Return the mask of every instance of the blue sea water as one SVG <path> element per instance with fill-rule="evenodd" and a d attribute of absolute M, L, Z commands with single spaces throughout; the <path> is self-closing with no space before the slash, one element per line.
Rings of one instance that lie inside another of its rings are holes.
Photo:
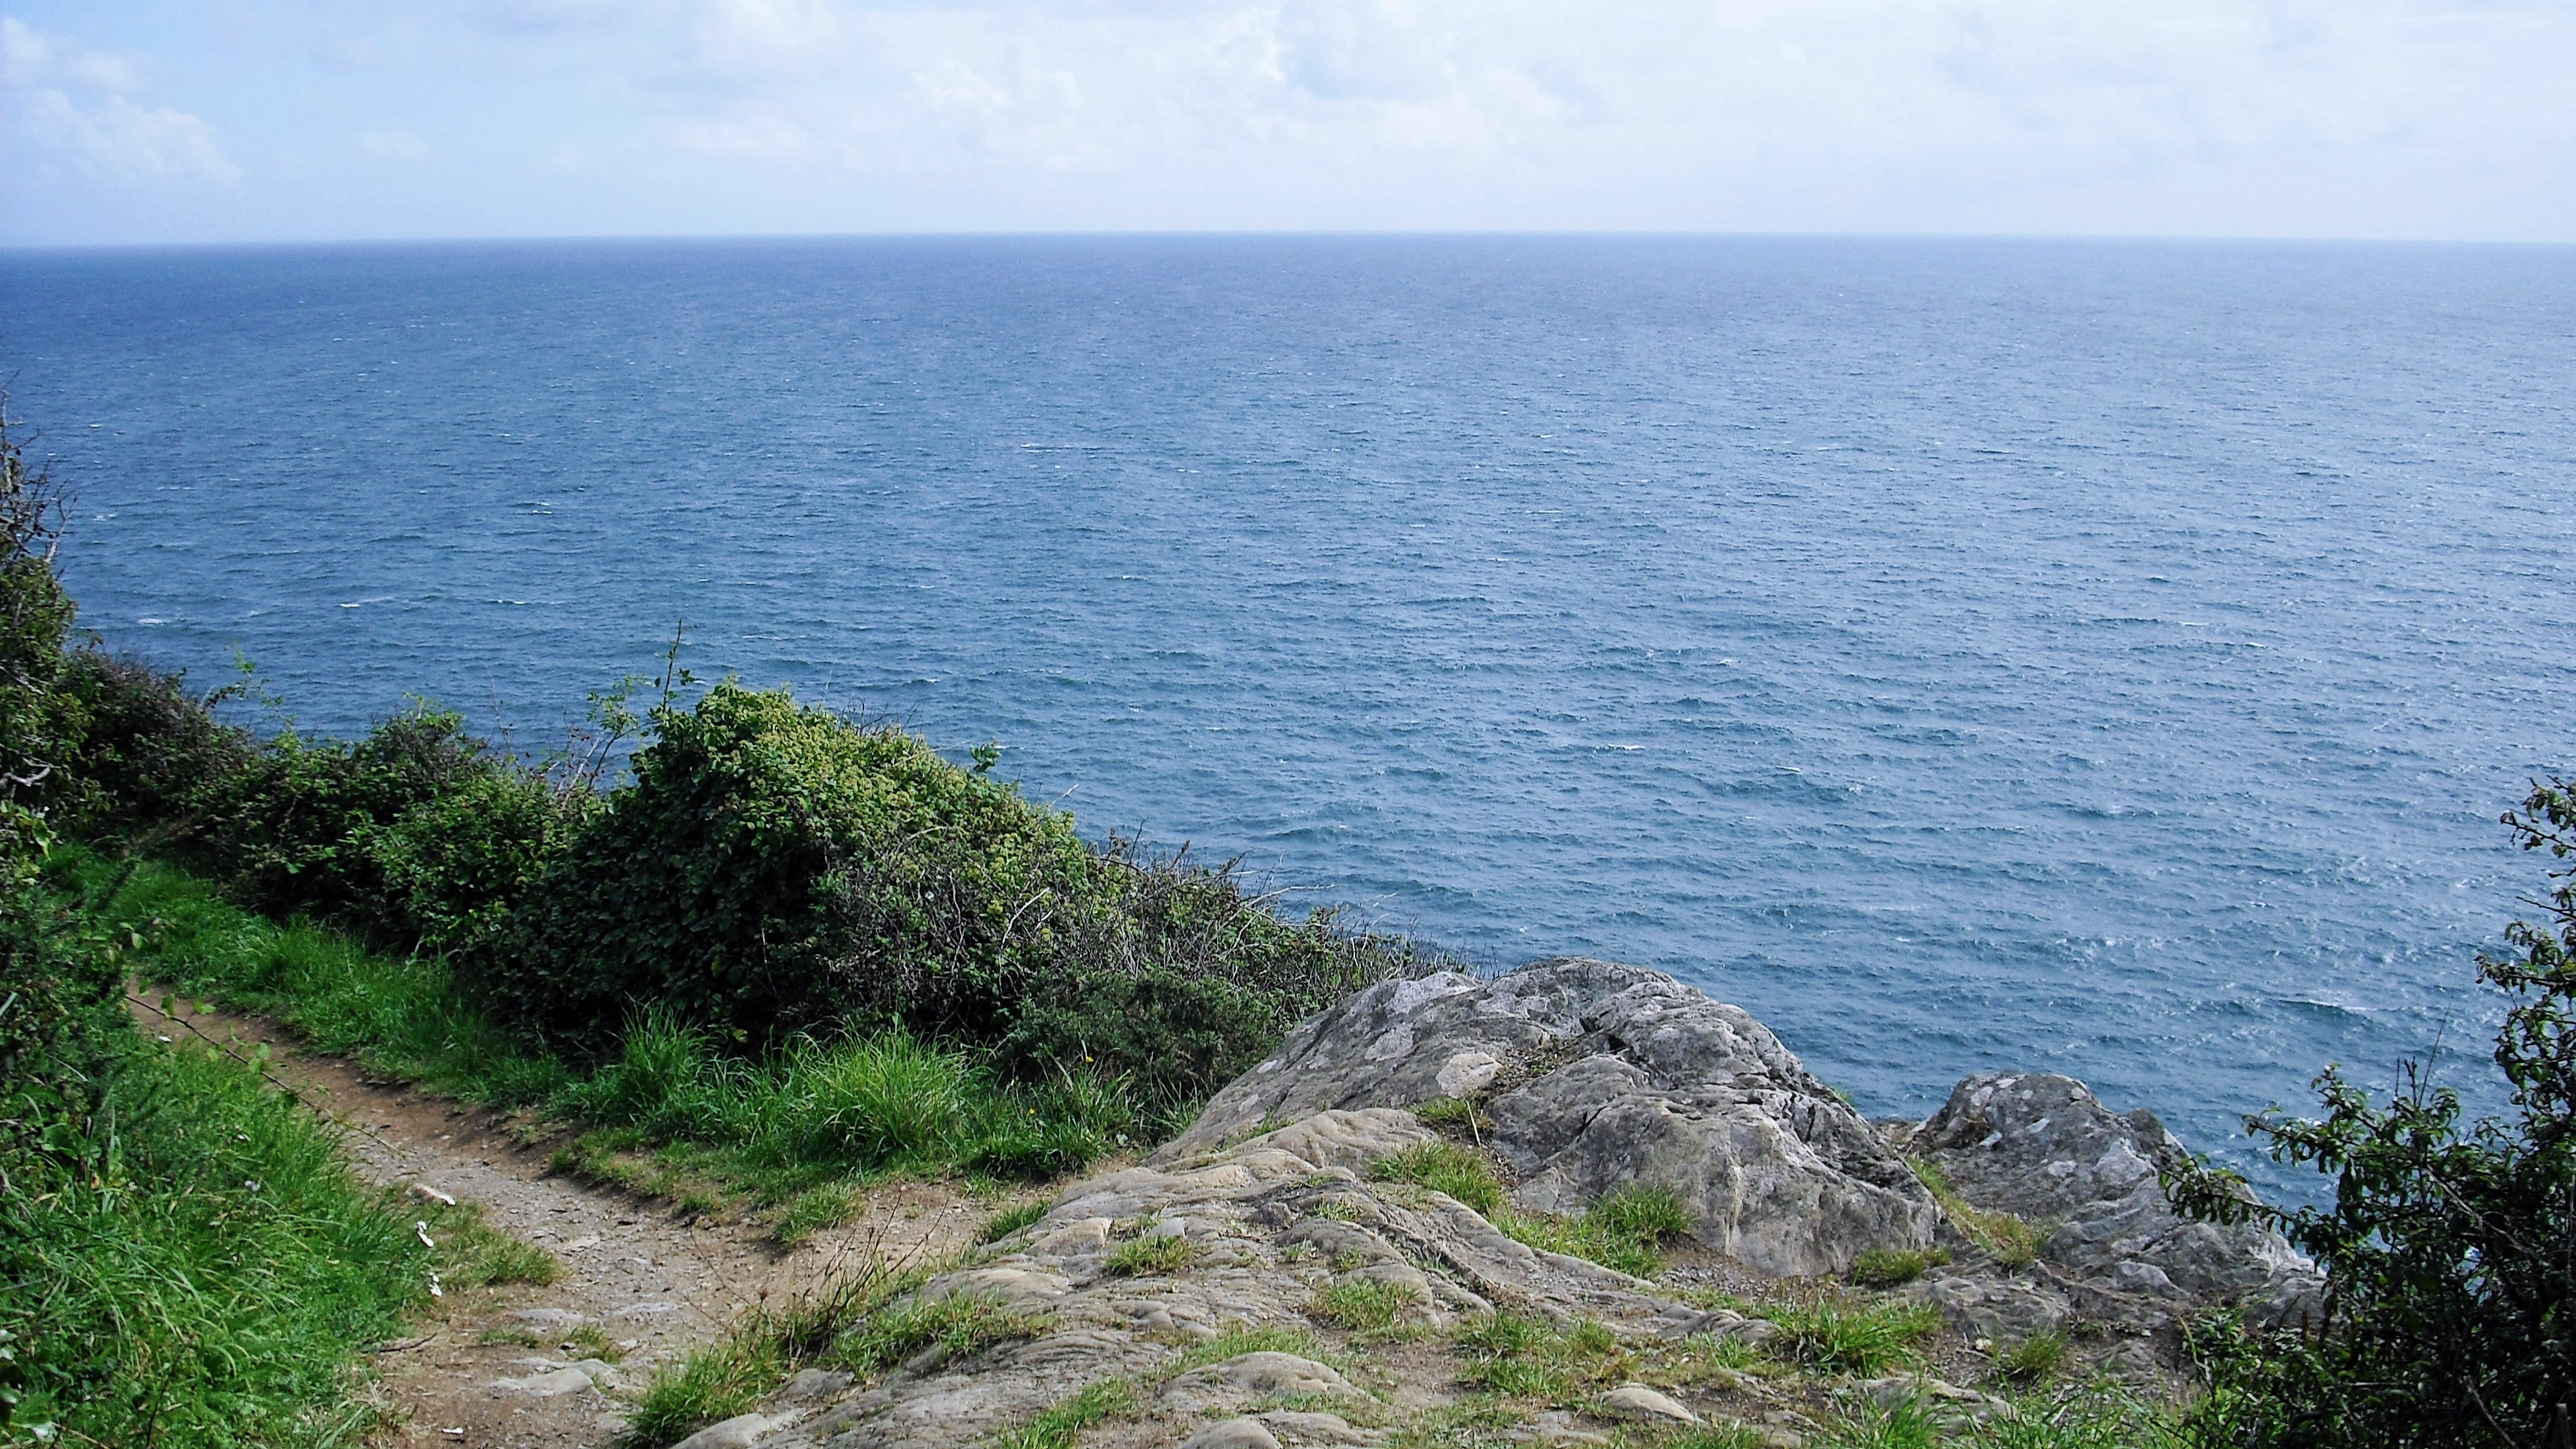
<path fill-rule="evenodd" d="M 2007 1066 L 2072 1072 L 2294 1196 L 2313 1185 L 2255 1162 L 2235 1123 L 2336 1059 L 2383 1083 L 2400 1057 L 2442 1044 L 2450 1077 L 2496 1100 L 2482 1057 L 2499 1005 L 2471 970 L 2541 878 L 2494 822 L 2535 773 L 2574 766 L 2576 250 L 1896 240 L 1215 238 L 632 243 L 0 255 L 0 368 L 78 502 L 62 568 L 104 640 L 212 683 L 246 652 L 306 726 L 348 732 L 426 692 L 542 747 L 588 690 L 649 665 L 682 616 L 693 666 L 914 725 L 954 753 L 998 739 L 1007 772 L 1084 823 L 1196 848 L 1497 965 L 1573 951 L 1661 966 L 1748 1008 L 1873 1114 L 1923 1113 L 1965 1072 Z"/>

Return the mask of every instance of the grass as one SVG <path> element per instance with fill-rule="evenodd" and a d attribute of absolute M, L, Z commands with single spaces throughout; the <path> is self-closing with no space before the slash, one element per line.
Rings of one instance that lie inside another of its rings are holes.
<path fill-rule="evenodd" d="M 1916 1280 L 1932 1267 L 1948 1264 L 1953 1259 L 1948 1249 L 1935 1247 L 1928 1249 L 1897 1249 L 1875 1248 L 1865 1250 L 1857 1256 L 1847 1274 L 1848 1281 L 1857 1286 L 1876 1288 L 1896 1287 Z"/>
<path fill-rule="evenodd" d="M 1135 1389 L 1123 1379 L 1111 1379 L 1092 1384 L 1039 1414 L 1026 1425 L 993 1438 L 994 1449 L 1066 1449 L 1084 1428 L 1133 1408 Z"/>
<path fill-rule="evenodd" d="M 1371 1168 L 1372 1178 L 1408 1183 L 1439 1191 L 1486 1216 L 1500 1231 L 1530 1247 L 1580 1257 L 1644 1279 L 1663 1271 L 1659 1246 L 1668 1237 L 1689 1234 L 1696 1225 L 1676 1195 L 1668 1189 L 1629 1185 L 1607 1196 L 1578 1218 L 1512 1212 L 1504 1204 L 1503 1189 L 1484 1155 L 1451 1141 L 1420 1143 L 1379 1159 Z"/>
<path fill-rule="evenodd" d="M 356 1367 L 364 1347 L 397 1334 L 406 1315 L 430 1303 L 432 1282 L 482 1283 L 537 1271 L 537 1264 L 497 1251 L 470 1213 L 421 1211 L 353 1179 L 327 1130 L 243 1065 L 191 1045 L 165 1048 L 138 1039 L 116 1056 L 94 1155 L 85 1168 L 42 1183 L 21 1176 L 0 1201 L 0 1325 L 17 1325 L 6 1370 L 19 1427 L 51 1422 L 63 1443 L 255 1443 L 289 1446 L 352 1442 L 374 1424 L 374 1411 L 354 1399 Z"/>
<path fill-rule="evenodd" d="M 1493 1130 L 1495 1124 L 1472 1098 L 1446 1097 L 1417 1104 L 1410 1109 L 1417 1120 L 1446 1136 L 1465 1136 L 1479 1145 L 1484 1134 Z"/>
<path fill-rule="evenodd" d="M 1199 1246 L 1178 1233 L 1137 1237 L 1119 1245 L 1104 1256 L 1102 1266 L 1105 1272 L 1115 1275 L 1155 1276 L 1173 1273 L 1195 1260 L 1201 1251 Z"/>
<path fill-rule="evenodd" d="M 1345 1278 L 1326 1287 L 1317 1293 L 1309 1305 L 1309 1313 L 1320 1321 L 1363 1334 L 1382 1334 L 1391 1332 L 1406 1311 L 1424 1306 L 1420 1294 L 1401 1285 L 1373 1279 Z"/>
<path fill-rule="evenodd" d="M 1977 1209 L 1956 1194 L 1937 1164 L 1921 1157 L 1907 1157 L 1907 1163 L 1952 1223 L 1999 1263 L 2011 1267 L 2026 1266 L 2035 1261 L 2048 1229 L 2010 1213 Z"/>
<path fill-rule="evenodd" d="M 1976 1425 L 1959 1441 L 1968 1449 L 2177 1449 L 2197 1441 L 2171 1413 L 2149 1404 L 2127 1390 L 2100 1383 L 2069 1393 L 2047 1398 L 2019 1396 L 2007 1408 Z"/>
<path fill-rule="evenodd" d="M 988 1217 L 979 1229 L 977 1239 L 978 1244 L 992 1244 L 1033 1225 L 1045 1217 L 1050 1207 L 1049 1201 L 1042 1197 L 1034 1197 L 1000 1210 Z"/>
<path fill-rule="evenodd" d="M 1940 1422 L 1924 1400 L 1909 1395 L 1882 1404 L 1854 1394 L 1846 1407 L 1831 1417 L 1808 1443 L 1818 1449 L 1937 1449 L 1948 1441 Z"/>
<path fill-rule="evenodd" d="M 733 1055 L 710 1033 L 656 1010 L 634 1020 L 612 1057 L 585 1075 L 500 1028 L 433 959 L 389 957 L 309 922 L 277 923 L 226 902 L 211 884 L 161 862 L 117 862 L 74 848 L 64 852 L 79 883 L 102 901 L 93 913 L 132 941 L 132 968 L 152 981 L 236 1010 L 273 1016 L 320 1048 L 463 1102 L 529 1110 L 585 1130 L 557 1156 L 568 1171 L 709 1215 L 744 1201 L 769 1211 L 773 1235 L 787 1245 L 846 1218 L 857 1202 L 854 1185 L 895 1173 L 1023 1178 L 1077 1171 L 1141 1125 L 1122 1081 L 1070 1070 L 1035 1084 L 1000 1080 L 980 1053 L 943 1047 L 897 1030 L 834 1040 L 801 1038 L 757 1061 Z"/>
<path fill-rule="evenodd" d="M 1664 1268 L 1659 1248 L 1667 1237 L 1687 1235 L 1696 1224 L 1671 1190 L 1630 1184 L 1605 1197 L 1579 1218 L 1504 1213 L 1494 1219 L 1497 1228 L 1529 1247 L 1583 1258 L 1642 1279 L 1656 1277 Z"/>
<path fill-rule="evenodd" d="M 2000 1377 L 2019 1382 L 2038 1382 L 2053 1378 L 2063 1366 L 2068 1350 L 2067 1340 L 2062 1333 L 2047 1331 L 2031 1335 L 2004 1349 L 1995 1356 L 1995 1368 Z"/>
<path fill-rule="evenodd" d="M 895 1366 L 930 1348 L 939 1348 L 944 1359 L 970 1358 L 998 1344 L 1033 1337 L 1044 1331 L 1048 1322 L 1042 1317 L 1018 1314 L 987 1298 L 952 1296 L 926 1301 L 910 1298 L 876 1310 L 836 1337 L 828 1356 L 851 1370 L 869 1372 Z"/>
<path fill-rule="evenodd" d="M 1489 1164 L 1479 1152 L 1443 1140 L 1416 1144 L 1377 1160 L 1371 1167 L 1371 1176 L 1380 1180 L 1411 1183 L 1444 1193 L 1464 1205 L 1490 1217 L 1502 1206 L 1503 1192 Z"/>
<path fill-rule="evenodd" d="M 1936 1307 L 1904 1303 L 1860 1303 L 1827 1299 L 1804 1304 L 1770 1306 L 1759 1311 L 1781 1330 L 1764 1347 L 1773 1355 L 1815 1369 L 1872 1378 L 1915 1359 L 1918 1346 L 1938 1332 L 1942 1321 Z"/>

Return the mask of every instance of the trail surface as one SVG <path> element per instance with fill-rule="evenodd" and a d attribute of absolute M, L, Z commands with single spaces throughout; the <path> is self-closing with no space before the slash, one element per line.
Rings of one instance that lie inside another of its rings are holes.
<path fill-rule="evenodd" d="M 270 1077 L 341 1129 L 348 1157 L 363 1180 L 409 1192 L 433 1193 L 477 1206 L 489 1228 L 546 1249 L 562 1264 L 554 1283 L 446 1290 L 425 1316 L 371 1354 L 377 1394 L 393 1422 L 371 1442 L 384 1446 L 469 1445 L 511 1449 L 592 1449 L 612 1443 L 625 1425 L 624 1407 L 660 1363 L 715 1335 L 750 1307 L 825 1281 L 858 1254 L 902 1260 L 951 1252 L 968 1241 L 983 1212 L 962 1193 L 943 1184 L 894 1181 L 872 1190 L 854 1221 L 785 1251 L 739 1213 L 722 1219 L 676 1215 L 669 1207 L 554 1172 L 548 1146 L 525 1143 L 505 1116 L 440 1099 L 369 1073 L 353 1061 L 304 1049 L 290 1031 L 268 1019 L 186 1009 L 165 1016 L 158 989 L 128 994 L 129 1008 L 145 1033 L 176 1043 L 199 1039 L 247 1059 L 266 1043 Z"/>

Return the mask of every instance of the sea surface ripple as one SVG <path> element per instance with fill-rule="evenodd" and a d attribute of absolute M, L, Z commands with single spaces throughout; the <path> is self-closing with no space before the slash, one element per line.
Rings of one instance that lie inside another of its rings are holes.
<path fill-rule="evenodd" d="M 2441 1047 L 2446 1077 L 2497 1100 L 2483 1057 L 2500 1004 L 2471 974 L 2541 878 L 2494 822 L 2532 777 L 2572 759 L 2576 252 L 2568 249 L 1852 240 L 1058 238 L 398 246 L 0 254 L 0 369 L 78 502 L 62 568 L 105 642 L 216 683 L 244 652 L 307 727 L 350 732 L 426 693 L 542 748 L 590 690 L 650 664 L 682 616 L 693 665 L 916 726 L 953 754 L 997 739 L 1007 772 L 1084 823 L 1196 849 L 1498 966 L 1570 951 L 1657 965 L 1745 1006 L 1872 1114 L 1923 1113 L 1970 1070 L 2067 1070 L 2294 1197 L 2315 1184 L 2258 1161 L 2236 1124 L 2336 1059 L 2384 1084 L 2400 1056 Z"/>

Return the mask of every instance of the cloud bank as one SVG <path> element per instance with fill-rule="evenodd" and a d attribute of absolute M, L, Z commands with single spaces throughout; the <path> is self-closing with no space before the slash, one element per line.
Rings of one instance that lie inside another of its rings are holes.
<path fill-rule="evenodd" d="M 1018 5 L 762 0 L 231 0 L 179 12 L 160 0 L 64 0 L 0 18 L 0 155 L 14 196 L 0 238 L 16 242 L 288 237 L 994 229 L 1655 229 L 2405 236 L 2576 240 L 2576 14 L 2562 8 L 2375 0 L 2070 4 L 2036 0 L 1726 0 L 1604 7 L 1508 0 L 1288 0 L 1259 4 L 1134 0 Z"/>

